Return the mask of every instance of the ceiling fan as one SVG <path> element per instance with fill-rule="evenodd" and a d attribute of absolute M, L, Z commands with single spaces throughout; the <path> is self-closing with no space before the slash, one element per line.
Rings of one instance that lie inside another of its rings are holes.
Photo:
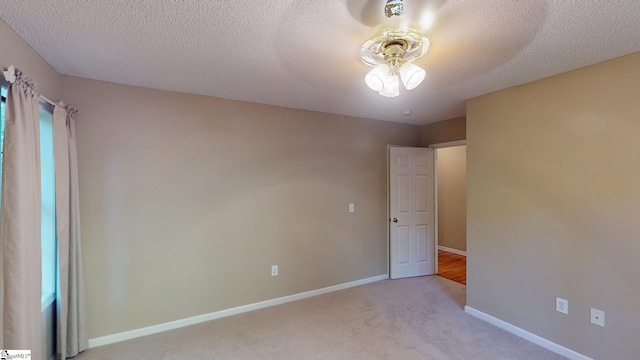
<path fill-rule="evenodd" d="M 387 18 L 385 12 L 386 0 L 337 0 L 332 2 L 318 1 L 326 6 L 298 6 L 292 3 L 282 14 L 277 39 L 274 43 L 275 55 L 289 74 L 311 88 L 336 89 L 327 91 L 328 98 L 341 96 L 339 92 L 347 92 L 373 104 L 389 99 L 375 94 L 365 83 L 364 78 L 377 64 L 370 68 L 362 63 L 362 45 L 386 28 L 413 29 L 429 39 L 428 52 L 411 63 L 425 70 L 425 76 L 421 84 L 411 91 L 400 88 L 400 95 L 393 102 L 406 108 L 423 96 L 433 97 L 434 93 L 444 94 L 466 84 L 471 80 L 484 75 L 505 64 L 522 51 L 537 35 L 543 27 L 549 6 L 547 0 L 507 1 L 446 0 L 404 0 L 402 15 Z M 402 87 L 400 74 L 398 86 Z"/>
<path fill-rule="evenodd" d="M 542 0 L 532 0 L 525 2 L 492 2 L 432 0 L 346 0 L 346 6 L 351 16 L 360 23 L 373 29 L 360 48 L 360 57 L 365 64 L 375 67 L 364 78 L 369 87 L 384 96 L 394 97 L 399 94 L 400 79 L 407 90 L 415 89 L 424 79 L 434 86 L 450 86 L 488 72 L 506 63 L 530 43 L 541 29 L 548 14 L 548 4 Z M 499 4 L 499 11 L 494 10 Z"/>
<path fill-rule="evenodd" d="M 377 26 L 368 40 L 361 47 L 361 57 L 364 63 L 375 67 L 365 77 L 366 84 L 373 90 L 386 97 L 395 97 L 399 95 L 399 77 L 407 90 L 411 90 L 415 88 L 424 80 L 426 73 L 423 69 L 412 63 L 426 54 L 429 48 L 429 41 L 425 33 L 409 22 L 402 23 L 397 21 L 393 22 L 386 21 Z M 385 16 L 389 19 L 404 14 L 404 0 L 387 0 L 384 9 Z M 423 16 L 431 22 L 433 18 L 433 12 L 427 12 Z"/>

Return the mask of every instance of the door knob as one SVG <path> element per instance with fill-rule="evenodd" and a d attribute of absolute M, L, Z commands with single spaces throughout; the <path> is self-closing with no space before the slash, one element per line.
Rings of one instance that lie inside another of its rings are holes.
<path fill-rule="evenodd" d="M 398 221 L 397 218 L 393 218 L 391 221 L 395 223 L 399 222 Z"/>

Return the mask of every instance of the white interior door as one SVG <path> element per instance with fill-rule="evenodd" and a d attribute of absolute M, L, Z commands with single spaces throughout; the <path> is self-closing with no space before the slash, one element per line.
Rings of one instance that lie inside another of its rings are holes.
<path fill-rule="evenodd" d="M 434 158 L 434 149 L 421 148 L 390 147 L 389 155 L 390 187 L 389 191 L 390 209 L 390 275 L 391 279 L 428 275 L 433 275 L 435 271 L 435 239 Z"/>

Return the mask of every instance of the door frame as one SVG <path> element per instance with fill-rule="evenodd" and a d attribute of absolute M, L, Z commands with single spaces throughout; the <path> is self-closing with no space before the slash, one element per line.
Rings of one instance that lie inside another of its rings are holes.
<path fill-rule="evenodd" d="M 390 278 L 390 220 L 390 195 L 389 191 L 390 181 L 390 166 L 389 162 L 390 150 L 391 147 L 407 147 L 402 145 L 387 145 L 386 168 L 387 166 L 386 177 L 386 191 L 387 199 L 386 216 L 387 260 L 387 278 Z M 434 240 L 435 244 L 435 254 L 434 258 L 435 266 L 435 273 L 438 274 L 438 246 L 439 242 L 438 235 L 438 193 L 437 152 L 436 150 L 434 153 L 434 200 L 435 222 L 434 226 L 435 234 Z M 467 145 L 467 140 L 464 139 L 459 140 L 437 143 L 426 146 L 435 150 L 439 148 Z"/>
<path fill-rule="evenodd" d="M 435 235 L 434 239 L 435 245 L 435 273 L 438 274 L 438 248 L 439 240 L 438 217 L 438 174 L 437 170 L 438 166 L 438 154 L 437 149 L 442 148 L 458 146 L 467 145 L 466 139 L 462 139 L 464 140 L 460 140 L 438 143 L 429 145 L 428 147 L 434 149 L 434 197 L 435 205 L 434 203 L 435 219 L 435 225 L 434 223 Z"/>

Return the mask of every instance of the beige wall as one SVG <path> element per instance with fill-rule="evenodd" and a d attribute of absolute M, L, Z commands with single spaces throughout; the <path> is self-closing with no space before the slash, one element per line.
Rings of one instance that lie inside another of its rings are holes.
<path fill-rule="evenodd" d="M 37 83 L 37 88 L 40 94 L 45 96 L 54 101 L 58 100 L 60 96 L 60 75 L 37 53 L 23 40 L 5 23 L 0 20 L 0 67 L 4 69 L 12 65 L 19 69 Z"/>
<path fill-rule="evenodd" d="M 386 194 L 387 144 L 418 146 L 419 140 L 417 126 L 339 116 L 132 87 L 63 76 L 64 98 L 79 108 L 77 130 L 82 224 L 90 334 L 93 338 L 387 273 L 387 203 Z M 270 277 L 271 264 L 279 264 L 280 276 Z M 355 213 L 348 213 L 349 202 L 355 203 Z"/>
<path fill-rule="evenodd" d="M 467 107 L 468 147 L 468 305 L 588 356 L 598 359 L 633 359 L 640 355 L 640 312 L 637 307 L 640 296 L 640 239 L 640 140 L 640 53 L 631 55 L 521 86 L 500 91 L 470 100 Z M 591 325 L 589 321 L 590 306 L 605 311 L 606 328 Z M 569 300 L 569 316 L 554 312 L 556 295 Z"/>
<path fill-rule="evenodd" d="M 466 252 L 466 145 L 461 145 L 436 149 L 437 155 L 438 223 L 438 245 Z"/>
<path fill-rule="evenodd" d="M 466 139 L 466 117 L 460 117 L 441 121 L 424 125 L 420 127 L 420 145 L 425 147 L 433 144 Z"/>

